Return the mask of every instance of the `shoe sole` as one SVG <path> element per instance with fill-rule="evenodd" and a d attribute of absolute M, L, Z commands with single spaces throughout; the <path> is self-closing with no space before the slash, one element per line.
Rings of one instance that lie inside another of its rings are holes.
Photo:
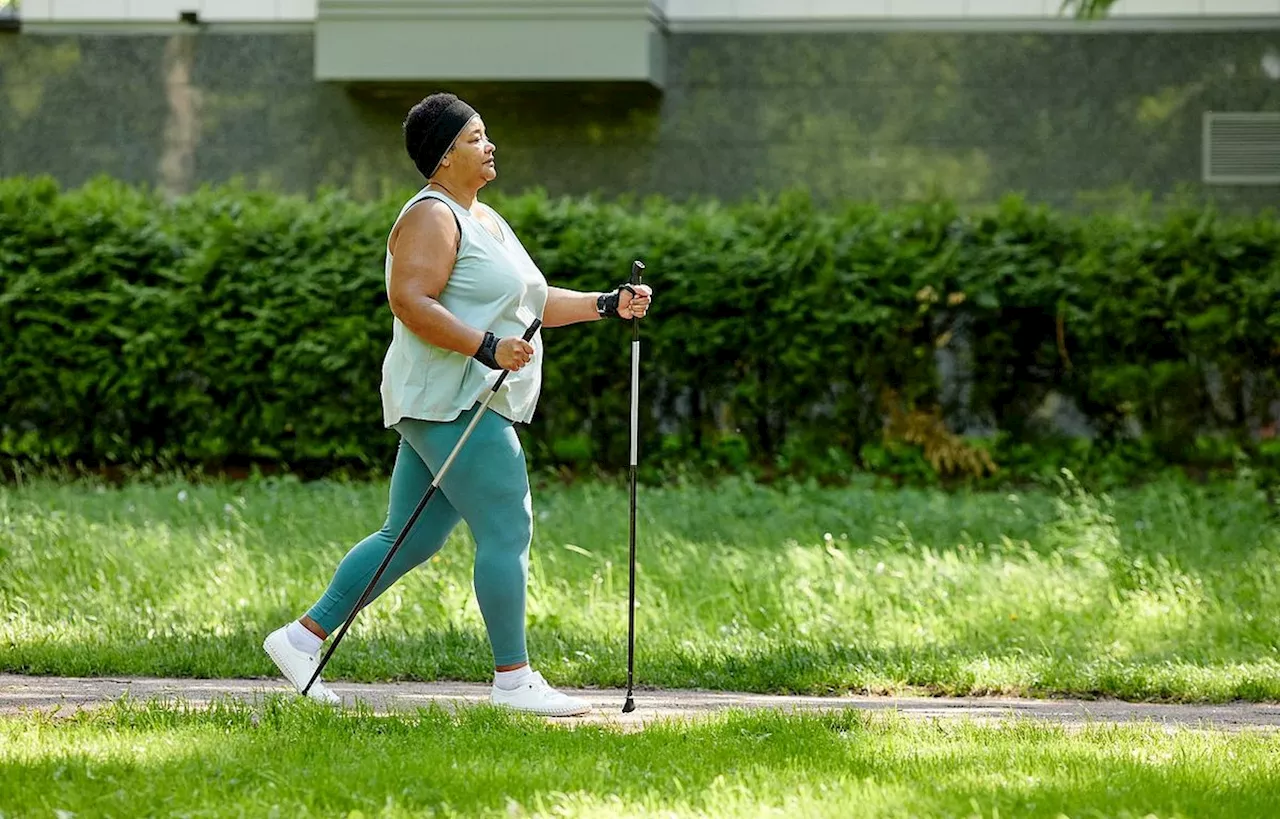
<path fill-rule="evenodd" d="M 521 708 L 505 703 L 499 702 L 495 702 L 491 700 L 491 704 L 499 707 L 506 708 L 515 712 L 548 717 L 567 717 L 584 715 L 590 713 L 592 709 L 589 705 L 585 707 L 566 710 L 541 710 Z"/>

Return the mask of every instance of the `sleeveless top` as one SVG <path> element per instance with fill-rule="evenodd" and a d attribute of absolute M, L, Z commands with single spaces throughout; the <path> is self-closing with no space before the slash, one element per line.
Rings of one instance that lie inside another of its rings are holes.
<path fill-rule="evenodd" d="M 440 303 L 462 322 L 477 330 L 493 332 L 497 337 L 521 337 L 534 318 L 543 318 L 548 294 L 548 283 L 504 219 L 489 208 L 503 235 L 498 240 L 473 214 L 446 196 L 423 188 L 402 206 L 396 224 L 413 205 L 426 198 L 440 199 L 453 211 L 460 230 L 460 244 L 450 278 L 439 297 Z M 395 317 L 392 338 L 383 361 L 381 389 L 384 427 L 392 427 L 403 418 L 448 422 L 478 403 L 504 371 L 491 369 L 470 356 L 426 343 Z M 543 346 L 540 329 L 530 341 L 535 354 L 519 372 L 510 372 L 489 407 L 513 422 L 527 423 L 532 419 L 542 383 Z M 393 258 L 388 242 L 385 266 L 385 282 L 389 292 Z"/>

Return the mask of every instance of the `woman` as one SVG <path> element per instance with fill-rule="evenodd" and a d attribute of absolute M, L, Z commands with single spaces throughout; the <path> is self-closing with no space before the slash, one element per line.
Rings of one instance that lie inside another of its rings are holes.
<path fill-rule="evenodd" d="M 404 205 L 390 232 L 385 265 L 387 293 L 394 318 L 392 339 L 383 363 L 381 393 L 385 424 L 401 436 L 391 479 L 388 513 L 383 528 L 357 543 L 341 561 L 326 591 L 303 616 L 268 635 L 263 649 L 300 692 L 316 669 L 323 640 L 344 622 L 502 369 L 510 374 L 374 589 L 371 601 L 407 572 L 436 554 L 459 521 L 466 520 L 476 543 L 474 586 L 496 666 L 490 702 L 520 711 L 559 717 L 586 713 L 588 704 L 554 690 L 529 664 L 525 636 L 526 579 L 532 531 L 531 499 L 526 462 L 513 424 L 531 421 L 542 382 L 541 330 L 527 343 L 521 336 L 536 316 L 549 328 L 610 317 L 636 321 L 645 315 L 652 299 L 649 286 L 621 287 L 604 294 L 552 288 L 502 217 L 477 199 L 478 191 L 496 177 L 495 148 L 476 110 L 450 93 L 427 96 L 410 110 L 404 124 L 406 151 L 428 183 Z M 318 679 L 307 696 L 335 705 L 341 700 Z"/>

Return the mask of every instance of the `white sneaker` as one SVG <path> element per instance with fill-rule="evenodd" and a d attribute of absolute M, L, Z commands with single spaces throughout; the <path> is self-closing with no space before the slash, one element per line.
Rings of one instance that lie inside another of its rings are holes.
<path fill-rule="evenodd" d="M 565 695 L 557 691 L 548 684 L 539 672 L 534 671 L 522 686 L 512 690 L 500 689 L 495 683 L 491 691 L 491 703 L 519 711 L 541 715 L 559 717 L 581 715 L 590 711 L 590 705 L 583 700 Z"/>
<path fill-rule="evenodd" d="M 288 639 L 285 626 L 271 633 L 264 642 L 263 648 L 293 687 L 300 693 L 310 679 L 319 663 L 319 654 L 308 654 L 295 648 Z M 341 705 L 341 698 L 325 686 L 321 680 L 317 679 L 308 692 L 307 697 L 331 705 Z"/>

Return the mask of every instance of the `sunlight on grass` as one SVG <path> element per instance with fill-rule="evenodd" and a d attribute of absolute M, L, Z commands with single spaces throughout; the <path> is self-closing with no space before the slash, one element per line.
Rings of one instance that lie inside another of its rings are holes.
<path fill-rule="evenodd" d="M 208 710 L 128 702 L 62 719 L 38 714 L 0 721 L 0 810 L 7 815 L 134 813 L 141 804 L 168 815 L 507 816 L 848 816 L 851 805 L 868 817 L 1029 815 L 1194 816 L 1261 815 L 1275 803 L 1280 765 L 1280 737 L 1272 733 L 1210 733 L 1137 725 L 1069 728 L 1033 723 L 986 726 L 963 722 L 914 721 L 897 715 L 857 712 L 799 715 L 729 713 L 682 722 L 666 721 L 634 734 L 607 726 L 562 727 L 477 706 L 452 714 L 436 707 L 397 717 L 376 716 L 365 710 L 338 714 L 304 701 L 272 697 L 257 705 L 218 701 Z"/>
<path fill-rule="evenodd" d="M 1199 487 L 1168 482 L 1106 497 L 1092 495 L 1068 480 L 1054 492 L 955 494 L 917 490 L 767 488 L 744 482 L 644 489 L 640 497 L 637 673 L 642 684 L 821 693 L 837 690 L 1104 694 L 1175 699 L 1280 698 L 1280 527 L 1265 497 L 1241 483 Z M 38 481 L 0 491 L 0 670 L 32 673 L 275 676 L 259 645 L 267 631 L 304 610 L 323 589 L 342 554 L 383 521 L 386 484 L 266 480 L 238 483 L 138 482 L 119 489 Z M 627 571 L 627 499 L 622 487 L 586 484 L 537 490 L 528 615 L 533 661 L 557 684 L 616 685 L 625 682 Z M 471 583 L 473 542 L 462 525 L 436 559 L 407 576 L 361 615 L 326 672 L 334 679 L 487 679 L 491 661 Z"/>

